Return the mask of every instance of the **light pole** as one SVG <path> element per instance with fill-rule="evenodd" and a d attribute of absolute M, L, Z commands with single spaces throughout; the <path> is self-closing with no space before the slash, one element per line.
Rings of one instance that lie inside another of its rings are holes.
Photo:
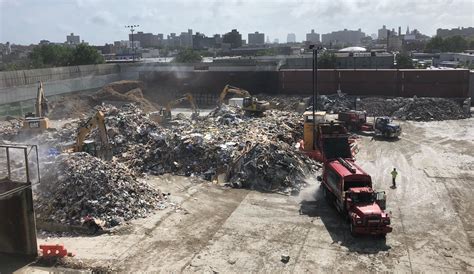
<path fill-rule="evenodd" d="M 135 55 L 136 53 L 134 45 L 134 38 L 133 34 L 135 30 L 135 28 L 139 27 L 139 25 L 128 25 L 130 26 L 125 26 L 125 28 L 129 28 L 131 32 L 132 44 L 132 59 L 134 63 L 135 61 Z"/>
<path fill-rule="evenodd" d="M 312 64 L 312 90 L 313 96 L 312 103 L 313 105 L 312 109 L 313 129 L 313 149 L 315 148 L 316 124 L 316 120 L 315 113 L 317 110 L 317 98 L 318 94 L 317 87 L 317 77 L 318 59 L 317 61 L 318 50 L 322 50 L 323 48 L 324 47 L 313 45 L 308 46 L 310 47 L 308 48 L 312 50 L 312 57 L 313 55 Z"/>

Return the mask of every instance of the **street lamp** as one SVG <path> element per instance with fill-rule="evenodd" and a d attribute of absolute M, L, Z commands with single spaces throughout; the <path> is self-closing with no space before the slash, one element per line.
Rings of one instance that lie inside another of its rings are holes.
<path fill-rule="evenodd" d="M 317 97 L 319 93 L 318 94 L 317 87 L 317 74 L 318 62 L 317 60 L 318 50 L 322 50 L 325 49 L 321 46 L 311 45 L 309 45 L 309 49 L 311 49 L 313 58 L 312 61 L 312 89 L 313 97 L 312 102 L 313 106 L 312 108 L 313 130 L 313 148 L 315 148 L 315 140 L 314 136 L 316 136 L 316 120 L 315 113 L 317 109 Z"/>
<path fill-rule="evenodd" d="M 131 34 L 132 40 L 132 57 L 134 63 L 135 61 L 135 57 L 136 51 L 134 45 L 134 38 L 133 34 L 135 30 L 135 28 L 139 27 L 139 25 L 128 25 L 130 26 L 126 26 L 124 27 L 130 29 L 132 36 Z"/>

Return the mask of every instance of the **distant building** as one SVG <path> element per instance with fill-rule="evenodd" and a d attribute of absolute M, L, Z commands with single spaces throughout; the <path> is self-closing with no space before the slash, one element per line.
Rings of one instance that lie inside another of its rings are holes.
<path fill-rule="evenodd" d="M 76 45 L 80 44 L 80 36 L 78 35 L 74 35 L 74 33 L 69 34 L 71 35 L 67 35 L 66 43 L 72 45 Z"/>
<path fill-rule="evenodd" d="M 40 40 L 39 45 L 47 45 L 52 43 L 48 40 Z"/>
<path fill-rule="evenodd" d="M 296 35 L 293 33 L 289 33 L 287 36 L 287 43 L 296 43 Z"/>
<path fill-rule="evenodd" d="M 394 55 L 390 53 L 384 52 L 370 52 L 356 51 L 362 49 L 354 48 L 347 48 L 343 50 L 346 52 L 339 52 L 335 53 L 336 61 L 334 65 L 336 69 L 389 69 L 393 68 L 394 64 Z M 303 58 L 299 57 L 294 57 L 286 58 L 285 65 L 282 66 L 283 69 L 312 69 L 312 58 L 308 56 Z"/>
<path fill-rule="evenodd" d="M 192 29 L 188 29 L 188 32 L 182 32 L 180 35 L 180 46 L 186 48 L 193 48 L 193 33 Z"/>
<path fill-rule="evenodd" d="M 454 36 L 461 36 L 465 38 L 474 38 L 474 27 L 470 27 L 464 28 L 463 26 L 463 28 L 445 29 L 440 29 L 442 28 L 437 29 L 437 33 L 436 35 L 443 38 Z"/>
<path fill-rule="evenodd" d="M 273 42 L 275 44 L 279 44 L 279 39 L 277 38 L 275 38 Z"/>
<path fill-rule="evenodd" d="M 329 44 L 342 46 L 359 45 L 361 44 L 361 39 L 365 37 L 365 33 L 361 31 L 360 27 L 358 30 L 349 30 L 345 29 L 341 31 L 337 31 L 322 35 L 322 43 L 325 44 Z"/>
<path fill-rule="evenodd" d="M 384 26 L 382 28 L 378 30 L 378 37 L 376 37 L 380 40 L 384 40 L 387 39 L 387 34 L 388 28 L 387 30 L 386 25 L 382 25 Z"/>
<path fill-rule="evenodd" d="M 249 33 L 248 36 L 248 44 L 251 45 L 263 45 L 265 42 L 265 34 L 263 33 L 256 32 L 254 33 Z"/>
<path fill-rule="evenodd" d="M 133 35 L 133 40 L 135 41 L 139 41 L 141 46 L 144 48 L 148 48 L 155 47 L 159 45 L 159 39 L 158 35 L 154 35 L 151 33 L 144 33 L 140 31 Z M 132 38 L 132 34 L 129 34 L 129 39 L 131 42 Z"/>
<path fill-rule="evenodd" d="M 319 43 L 320 41 L 320 35 L 319 33 L 315 33 L 313 28 L 311 31 L 311 32 L 306 34 L 306 41 L 308 42 L 315 43 Z"/>
<path fill-rule="evenodd" d="M 237 48 L 242 46 L 242 37 L 240 33 L 235 29 L 231 30 L 233 31 L 227 33 L 223 35 L 223 43 L 231 45 L 230 46 L 230 48 Z"/>
<path fill-rule="evenodd" d="M 216 41 L 215 37 L 208 37 L 203 34 L 204 33 L 196 32 L 195 36 L 194 34 L 193 37 L 193 49 L 201 50 L 204 49 L 215 48 L 216 46 Z"/>

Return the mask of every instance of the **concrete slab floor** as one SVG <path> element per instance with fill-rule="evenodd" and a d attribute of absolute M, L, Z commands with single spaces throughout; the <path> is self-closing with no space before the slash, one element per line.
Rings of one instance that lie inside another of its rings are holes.
<path fill-rule="evenodd" d="M 145 219 L 136 220 L 118 230 L 115 234 L 92 237 L 40 237 L 39 242 L 64 243 L 68 249 L 78 255 L 70 260 L 92 267 L 103 267 L 130 272 L 140 271 L 167 272 L 312 272 L 385 271 L 408 272 L 474 272 L 473 230 L 474 210 L 474 131 L 472 118 L 464 120 L 425 123 L 413 122 L 402 122 L 403 134 L 398 141 L 391 142 L 364 137 L 359 140 L 361 148 L 356 160 L 372 176 L 376 188 L 388 192 L 387 208 L 392 214 L 393 232 L 384 239 L 365 237 L 355 238 L 350 235 L 348 226 L 335 210 L 323 200 L 317 182 L 302 191 L 298 196 L 288 196 L 237 189 L 228 189 L 206 182 L 194 182 L 188 178 L 172 176 L 151 177 L 150 182 L 163 191 L 171 193 L 171 201 L 180 207 L 168 208 Z M 396 189 L 391 189 L 390 169 L 397 167 L 401 178 Z M 26 267 L 19 270 L 28 272 L 41 269 L 34 267 Z M 281 261 L 281 255 L 291 256 L 287 264 Z"/>

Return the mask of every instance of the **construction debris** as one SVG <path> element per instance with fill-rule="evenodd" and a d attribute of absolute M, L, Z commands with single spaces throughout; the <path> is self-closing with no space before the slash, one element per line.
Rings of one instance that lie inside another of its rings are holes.
<path fill-rule="evenodd" d="M 122 164 L 115 161 L 105 162 L 86 153 L 76 153 L 72 154 L 63 154 L 55 158 L 45 170 L 47 173 L 43 175 L 43 183 L 38 188 L 35 206 L 37 218 L 43 221 L 73 225 L 81 225 L 85 217 L 90 216 L 104 221 L 106 227 L 113 227 L 131 219 L 144 217 L 151 211 L 160 207 L 160 205 L 166 202 L 161 192 L 140 181 Z"/>
<path fill-rule="evenodd" d="M 57 119 L 76 118 L 89 115 L 94 106 L 104 103 L 120 106 L 126 103 L 133 103 L 139 106 L 146 111 L 153 111 L 157 109 L 155 105 L 145 98 L 143 94 L 144 88 L 144 84 L 140 81 L 135 81 L 128 80 L 124 81 L 113 82 L 103 87 L 99 90 L 95 92 L 86 92 L 81 94 L 67 95 L 51 102 L 51 109 L 48 117 L 52 119 Z"/>
<path fill-rule="evenodd" d="M 407 103 L 401 108 L 393 113 L 392 116 L 405 120 L 425 121 L 429 121 L 436 120 L 436 121 L 443 120 L 462 119 L 467 118 L 470 116 L 464 112 L 460 105 L 453 101 L 448 99 L 440 98 L 415 98 L 411 99 L 407 99 Z"/>
<path fill-rule="evenodd" d="M 103 109 L 106 113 L 109 135 L 116 158 L 132 169 L 136 174 L 147 173 L 157 175 L 168 173 L 187 176 L 199 176 L 210 181 L 223 174 L 236 186 L 267 191 L 283 191 L 287 193 L 298 191 L 303 184 L 306 174 L 319 168 L 315 163 L 297 150 L 294 145 L 301 137 L 302 132 L 301 115 L 294 113 L 268 110 L 265 118 L 247 118 L 236 108 L 222 108 L 197 121 L 184 118 L 173 120 L 168 127 L 160 127 L 147 118 L 141 109 L 133 105 L 128 105 L 120 109 L 110 107 Z"/>

